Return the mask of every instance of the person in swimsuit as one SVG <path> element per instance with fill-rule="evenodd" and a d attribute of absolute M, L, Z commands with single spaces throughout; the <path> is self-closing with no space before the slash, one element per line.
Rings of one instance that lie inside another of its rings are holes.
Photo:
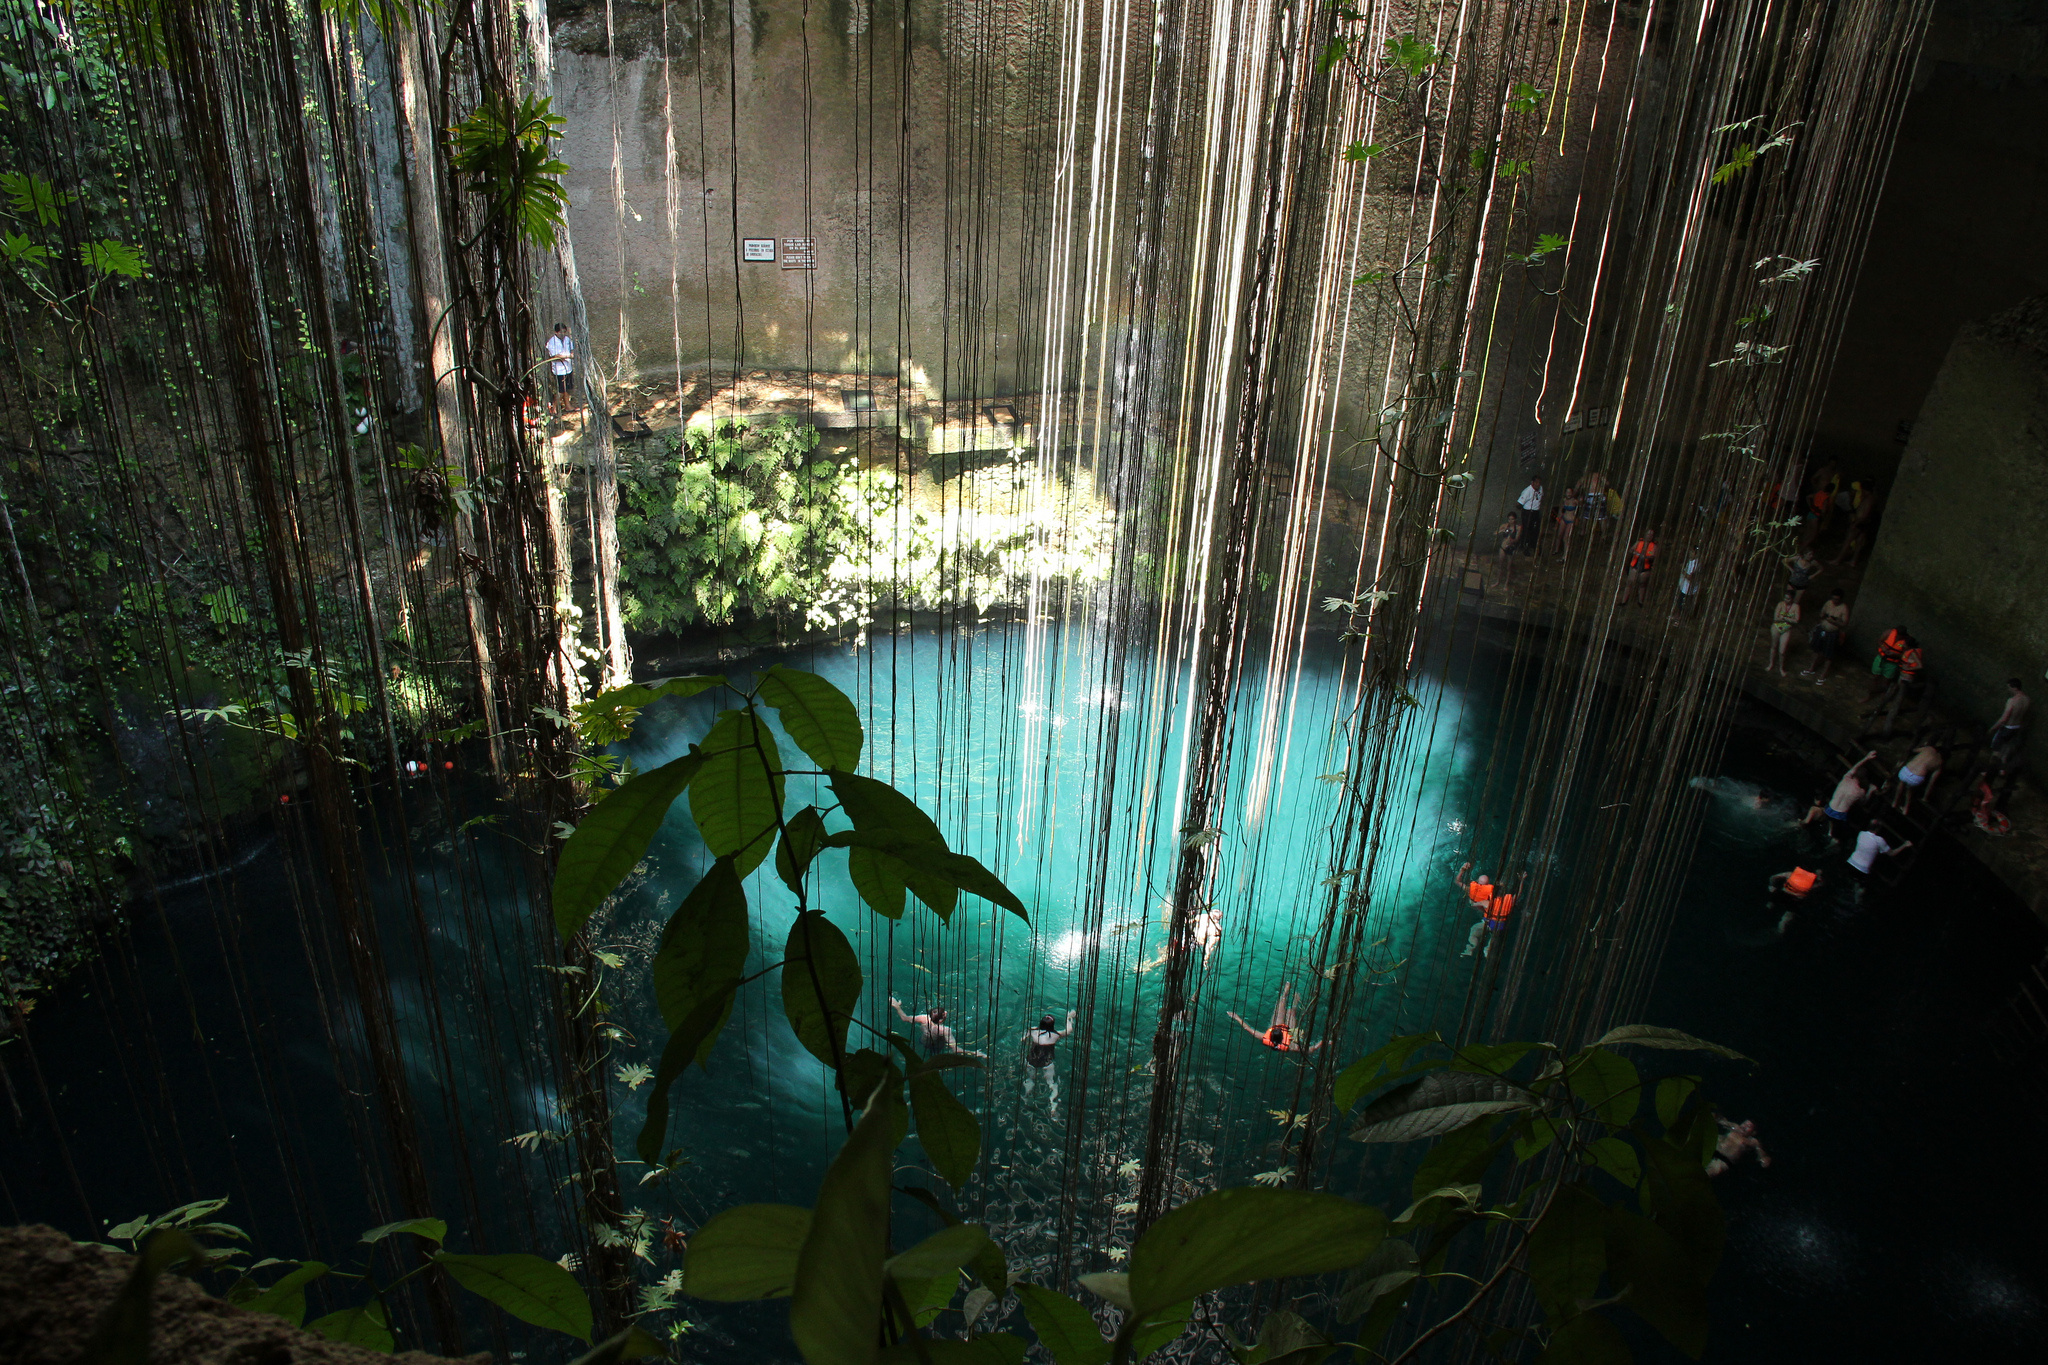
<path fill-rule="evenodd" d="M 1858 777 L 1861 768 L 1877 759 L 1878 753 L 1873 749 L 1849 769 L 1839 781 L 1827 803 L 1823 805 L 1817 802 L 1807 813 L 1801 823 L 1806 826 L 1825 816 L 1835 841 L 1843 843 L 1853 843 L 1855 831 L 1852 824 L 1853 808 L 1867 795 L 1867 790 Z"/>
<path fill-rule="evenodd" d="M 1774 611 L 1771 627 L 1770 654 L 1766 673 L 1776 672 L 1780 677 L 1787 676 L 1786 663 L 1793 628 L 1800 621 L 1799 590 L 1795 587 L 1788 587 Z"/>
<path fill-rule="evenodd" d="M 1804 596 L 1821 566 L 1819 561 L 1809 549 L 1801 548 L 1797 554 L 1784 559 L 1789 571 L 1789 588 L 1794 594 L 1793 601 L 1803 604 Z"/>
<path fill-rule="evenodd" d="M 1817 658 L 1817 667 L 1802 671 L 1801 677 L 1813 677 L 1817 686 L 1824 685 L 1831 671 L 1850 622 L 1850 611 L 1842 589 L 1836 588 L 1821 608 L 1821 618 L 1809 639 Z"/>
<path fill-rule="evenodd" d="M 1498 529 L 1496 534 L 1499 542 L 1499 553 L 1502 565 L 1502 586 L 1511 585 L 1513 558 L 1521 535 L 1521 521 L 1518 515 L 1511 512 Z"/>
<path fill-rule="evenodd" d="M 1575 487 L 1569 487 L 1566 491 L 1557 518 L 1560 528 L 1560 549 L 1556 557 L 1560 562 L 1567 558 L 1573 534 L 1583 507 L 1580 491 Z"/>
<path fill-rule="evenodd" d="M 1917 790 L 1925 797 L 1931 798 L 1932 786 L 1939 777 L 1944 765 L 1944 757 L 1941 750 L 1931 743 L 1922 743 L 1916 747 L 1907 763 L 1899 769 L 1897 776 L 1899 785 L 1893 800 L 1894 807 L 1905 813 L 1910 813 L 1913 793 Z"/>
<path fill-rule="evenodd" d="M 1990 746 L 1995 751 L 2007 750 L 2016 746 L 2024 731 L 2025 721 L 2031 705 L 2031 698 L 2024 692 L 2022 680 L 2018 677 L 2008 678 L 2009 697 L 1989 733 Z"/>
<path fill-rule="evenodd" d="M 1717 1122 L 1722 1134 L 1716 1146 L 1716 1155 L 1707 1163 L 1706 1172 L 1709 1177 L 1716 1177 L 1722 1174 L 1749 1151 L 1754 1150 L 1760 1167 L 1769 1168 L 1771 1159 L 1756 1137 L 1756 1124 L 1752 1121 L 1734 1122 L 1721 1117 Z"/>
<path fill-rule="evenodd" d="M 1604 471 L 1593 471 L 1584 476 L 1581 486 L 1584 492 L 1585 516 L 1589 536 L 1596 534 L 1599 526 L 1608 519 L 1607 488 L 1607 477 Z"/>
<path fill-rule="evenodd" d="M 984 1053 L 961 1048 L 952 1028 L 945 1023 L 949 1012 L 943 1007 L 935 1007 L 928 1012 L 912 1015 L 905 1013 L 900 1000 L 892 996 L 890 1002 L 899 1018 L 918 1027 L 920 1031 L 920 1040 L 928 1055 L 936 1056 L 956 1052 L 971 1056 L 986 1057 Z"/>
<path fill-rule="evenodd" d="M 1255 1028 L 1233 1011 L 1227 1011 L 1228 1016 L 1265 1045 L 1277 1052 L 1307 1054 L 1324 1045 L 1321 1041 L 1303 1048 L 1295 1037 L 1297 1027 L 1295 1010 L 1289 1002 L 1290 982 L 1282 986 L 1268 1026 L 1263 1030 Z"/>
<path fill-rule="evenodd" d="M 1064 1029 L 1055 1029 L 1055 1015 L 1048 1013 L 1042 1016 L 1036 1027 L 1025 1031 L 1022 1036 L 1025 1063 L 1023 1093 L 1028 1098 L 1033 1095 L 1036 1078 L 1042 1074 L 1047 1083 L 1050 1105 L 1056 1110 L 1058 1095 L 1055 1048 L 1059 1041 L 1073 1035 L 1077 1011 L 1069 1009 Z"/>

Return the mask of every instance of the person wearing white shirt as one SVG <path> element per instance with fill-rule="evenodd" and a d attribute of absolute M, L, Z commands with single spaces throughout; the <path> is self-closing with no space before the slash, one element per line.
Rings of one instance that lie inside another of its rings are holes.
<path fill-rule="evenodd" d="M 1876 859 L 1882 856 L 1894 855 L 1911 846 L 1912 841 L 1908 840 L 1894 845 L 1874 829 L 1865 829 L 1857 834 L 1855 848 L 1848 858 L 1848 864 L 1853 871 L 1864 876 L 1870 876 L 1874 871 Z"/>
<path fill-rule="evenodd" d="M 575 405 L 573 391 L 574 347 L 567 323 L 557 323 L 546 344 L 553 380 L 553 386 L 550 395 L 550 412 L 559 415 L 564 404 L 573 409 Z"/>
<path fill-rule="evenodd" d="M 1532 556 L 1536 553 L 1537 541 L 1540 529 L 1540 516 L 1543 500 L 1543 483 L 1540 476 L 1532 476 L 1530 483 L 1518 497 L 1517 504 L 1520 509 L 1521 529 L 1519 547 L 1523 554 Z"/>

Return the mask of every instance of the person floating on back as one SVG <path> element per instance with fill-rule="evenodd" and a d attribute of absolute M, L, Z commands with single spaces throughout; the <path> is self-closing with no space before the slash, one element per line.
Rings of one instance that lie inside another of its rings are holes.
<path fill-rule="evenodd" d="M 1026 1030 L 1022 1036 L 1025 1065 L 1022 1091 L 1026 1098 L 1033 1096 L 1036 1077 L 1043 1075 L 1047 1083 L 1050 1105 L 1056 1110 L 1058 1095 L 1055 1046 L 1074 1032 L 1077 1011 L 1069 1009 L 1064 1029 L 1055 1029 L 1055 1016 L 1050 1013 L 1042 1015 L 1036 1027 Z"/>
<path fill-rule="evenodd" d="M 1292 983 L 1284 983 L 1281 989 L 1268 1026 L 1263 1030 L 1255 1028 L 1233 1011 L 1227 1011 L 1228 1016 L 1265 1045 L 1277 1052 L 1307 1054 L 1324 1045 L 1321 1041 L 1303 1048 L 1296 1038 L 1296 1014 L 1288 999 Z"/>
<path fill-rule="evenodd" d="M 984 1057 L 985 1053 L 960 1048 L 954 1030 L 945 1023 L 949 1012 L 943 1007 L 934 1007 L 929 1012 L 912 1015 L 905 1013 L 900 1000 L 892 996 L 890 1002 L 899 1018 L 918 1027 L 921 1035 L 920 1041 L 929 1055 L 935 1056 L 956 1052 L 971 1056 Z"/>
<path fill-rule="evenodd" d="M 1473 925 L 1461 957 L 1471 957 L 1479 949 L 1482 938 L 1504 930 L 1517 900 L 1517 893 L 1501 890 L 1485 874 L 1468 881 L 1465 875 L 1474 864 L 1469 860 L 1461 866 L 1455 878 L 1456 884 L 1466 895 L 1469 904 L 1478 911 L 1480 918 Z M 1484 954 L 1490 955 L 1491 940 L 1488 936 Z"/>

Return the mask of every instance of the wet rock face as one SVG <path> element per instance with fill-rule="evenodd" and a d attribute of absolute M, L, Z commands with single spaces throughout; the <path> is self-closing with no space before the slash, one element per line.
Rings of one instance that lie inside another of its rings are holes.
<path fill-rule="evenodd" d="M 609 31 L 606 0 L 549 0 L 547 8 L 553 46 L 558 50 L 599 57 L 614 55 L 621 61 L 633 61 L 649 55 L 660 57 L 664 51 L 662 5 L 629 0 L 611 0 Z M 678 10 L 669 16 L 668 50 L 675 56 L 694 55 L 696 35 L 692 30 L 695 10 Z"/>
<path fill-rule="evenodd" d="M 84 1245 L 45 1225 L 0 1228 L 0 1359 L 12 1365 L 73 1365 L 130 1271 L 134 1258 Z M 444 1359 L 415 1351 L 392 1355 L 330 1342 L 293 1327 L 275 1316 L 247 1312 L 210 1295 L 175 1273 L 163 1275 L 154 1291 L 150 1365 L 368 1365 L 372 1362 L 424 1365 Z M 491 1365 L 488 1353 L 462 1358 L 465 1365 Z"/>

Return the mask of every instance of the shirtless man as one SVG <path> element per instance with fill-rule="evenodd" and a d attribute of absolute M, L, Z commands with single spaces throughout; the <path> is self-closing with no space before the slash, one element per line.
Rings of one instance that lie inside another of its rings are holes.
<path fill-rule="evenodd" d="M 1750 1150 L 1755 1150 L 1760 1167 L 1769 1168 L 1772 1160 L 1755 1136 L 1756 1128 L 1754 1121 L 1733 1122 L 1725 1119 L 1716 1119 L 1722 1135 L 1716 1147 L 1716 1156 L 1707 1163 L 1706 1172 L 1710 1178 L 1721 1175 Z"/>
<path fill-rule="evenodd" d="M 1296 1014 L 1288 999 L 1292 983 L 1285 983 L 1282 987 L 1267 1028 L 1262 1030 L 1253 1027 L 1233 1011 L 1227 1011 L 1228 1016 L 1259 1040 L 1261 1044 L 1281 1053 L 1309 1054 L 1324 1045 L 1321 1041 L 1303 1048 L 1294 1036 L 1296 1031 Z"/>
<path fill-rule="evenodd" d="M 1916 747 L 1908 761 L 1897 773 L 1899 785 L 1893 801 L 1894 808 L 1909 814 L 1914 791 L 1919 791 L 1923 797 L 1931 798 L 1932 788 L 1941 773 L 1944 762 L 1942 751 L 1931 743 L 1922 743 Z"/>
<path fill-rule="evenodd" d="M 1043 1074 L 1048 1085 L 1049 1103 L 1056 1111 L 1058 1096 L 1055 1047 L 1059 1042 L 1073 1034 L 1078 1011 L 1069 1009 L 1063 1029 L 1054 1029 L 1055 1015 L 1048 1013 L 1042 1016 L 1036 1027 L 1026 1030 L 1022 1036 L 1025 1063 L 1023 1093 L 1028 1098 L 1033 1095 L 1036 1077 Z"/>
<path fill-rule="evenodd" d="M 945 1022 L 949 1012 L 943 1007 L 935 1007 L 928 1012 L 912 1015 L 905 1013 L 900 1000 L 892 996 L 890 1002 L 896 1013 L 903 1021 L 918 1026 L 922 1043 L 928 1055 L 936 1056 L 956 1052 L 971 1056 L 985 1057 L 985 1053 L 960 1048 L 954 1031 Z"/>
<path fill-rule="evenodd" d="M 1993 751 L 2009 748 L 2020 740 L 2032 699 L 2024 692 L 2021 678 L 2008 678 L 2009 695 L 2004 707 L 1988 734 Z"/>
<path fill-rule="evenodd" d="M 1857 778 L 1860 769 L 1878 758 L 1878 751 L 1871 750 L 1841 777 L 1826 806 L 1816 803 L 1801 821 L 1802 826 L 1812 824 L 1824 815 L 1828 819 L 1830 831 L 1837 842 L 1850 843 L 1855 838 L 1851 818 L 1854 807 L 1868 795 L 1868 788 Z"/>

